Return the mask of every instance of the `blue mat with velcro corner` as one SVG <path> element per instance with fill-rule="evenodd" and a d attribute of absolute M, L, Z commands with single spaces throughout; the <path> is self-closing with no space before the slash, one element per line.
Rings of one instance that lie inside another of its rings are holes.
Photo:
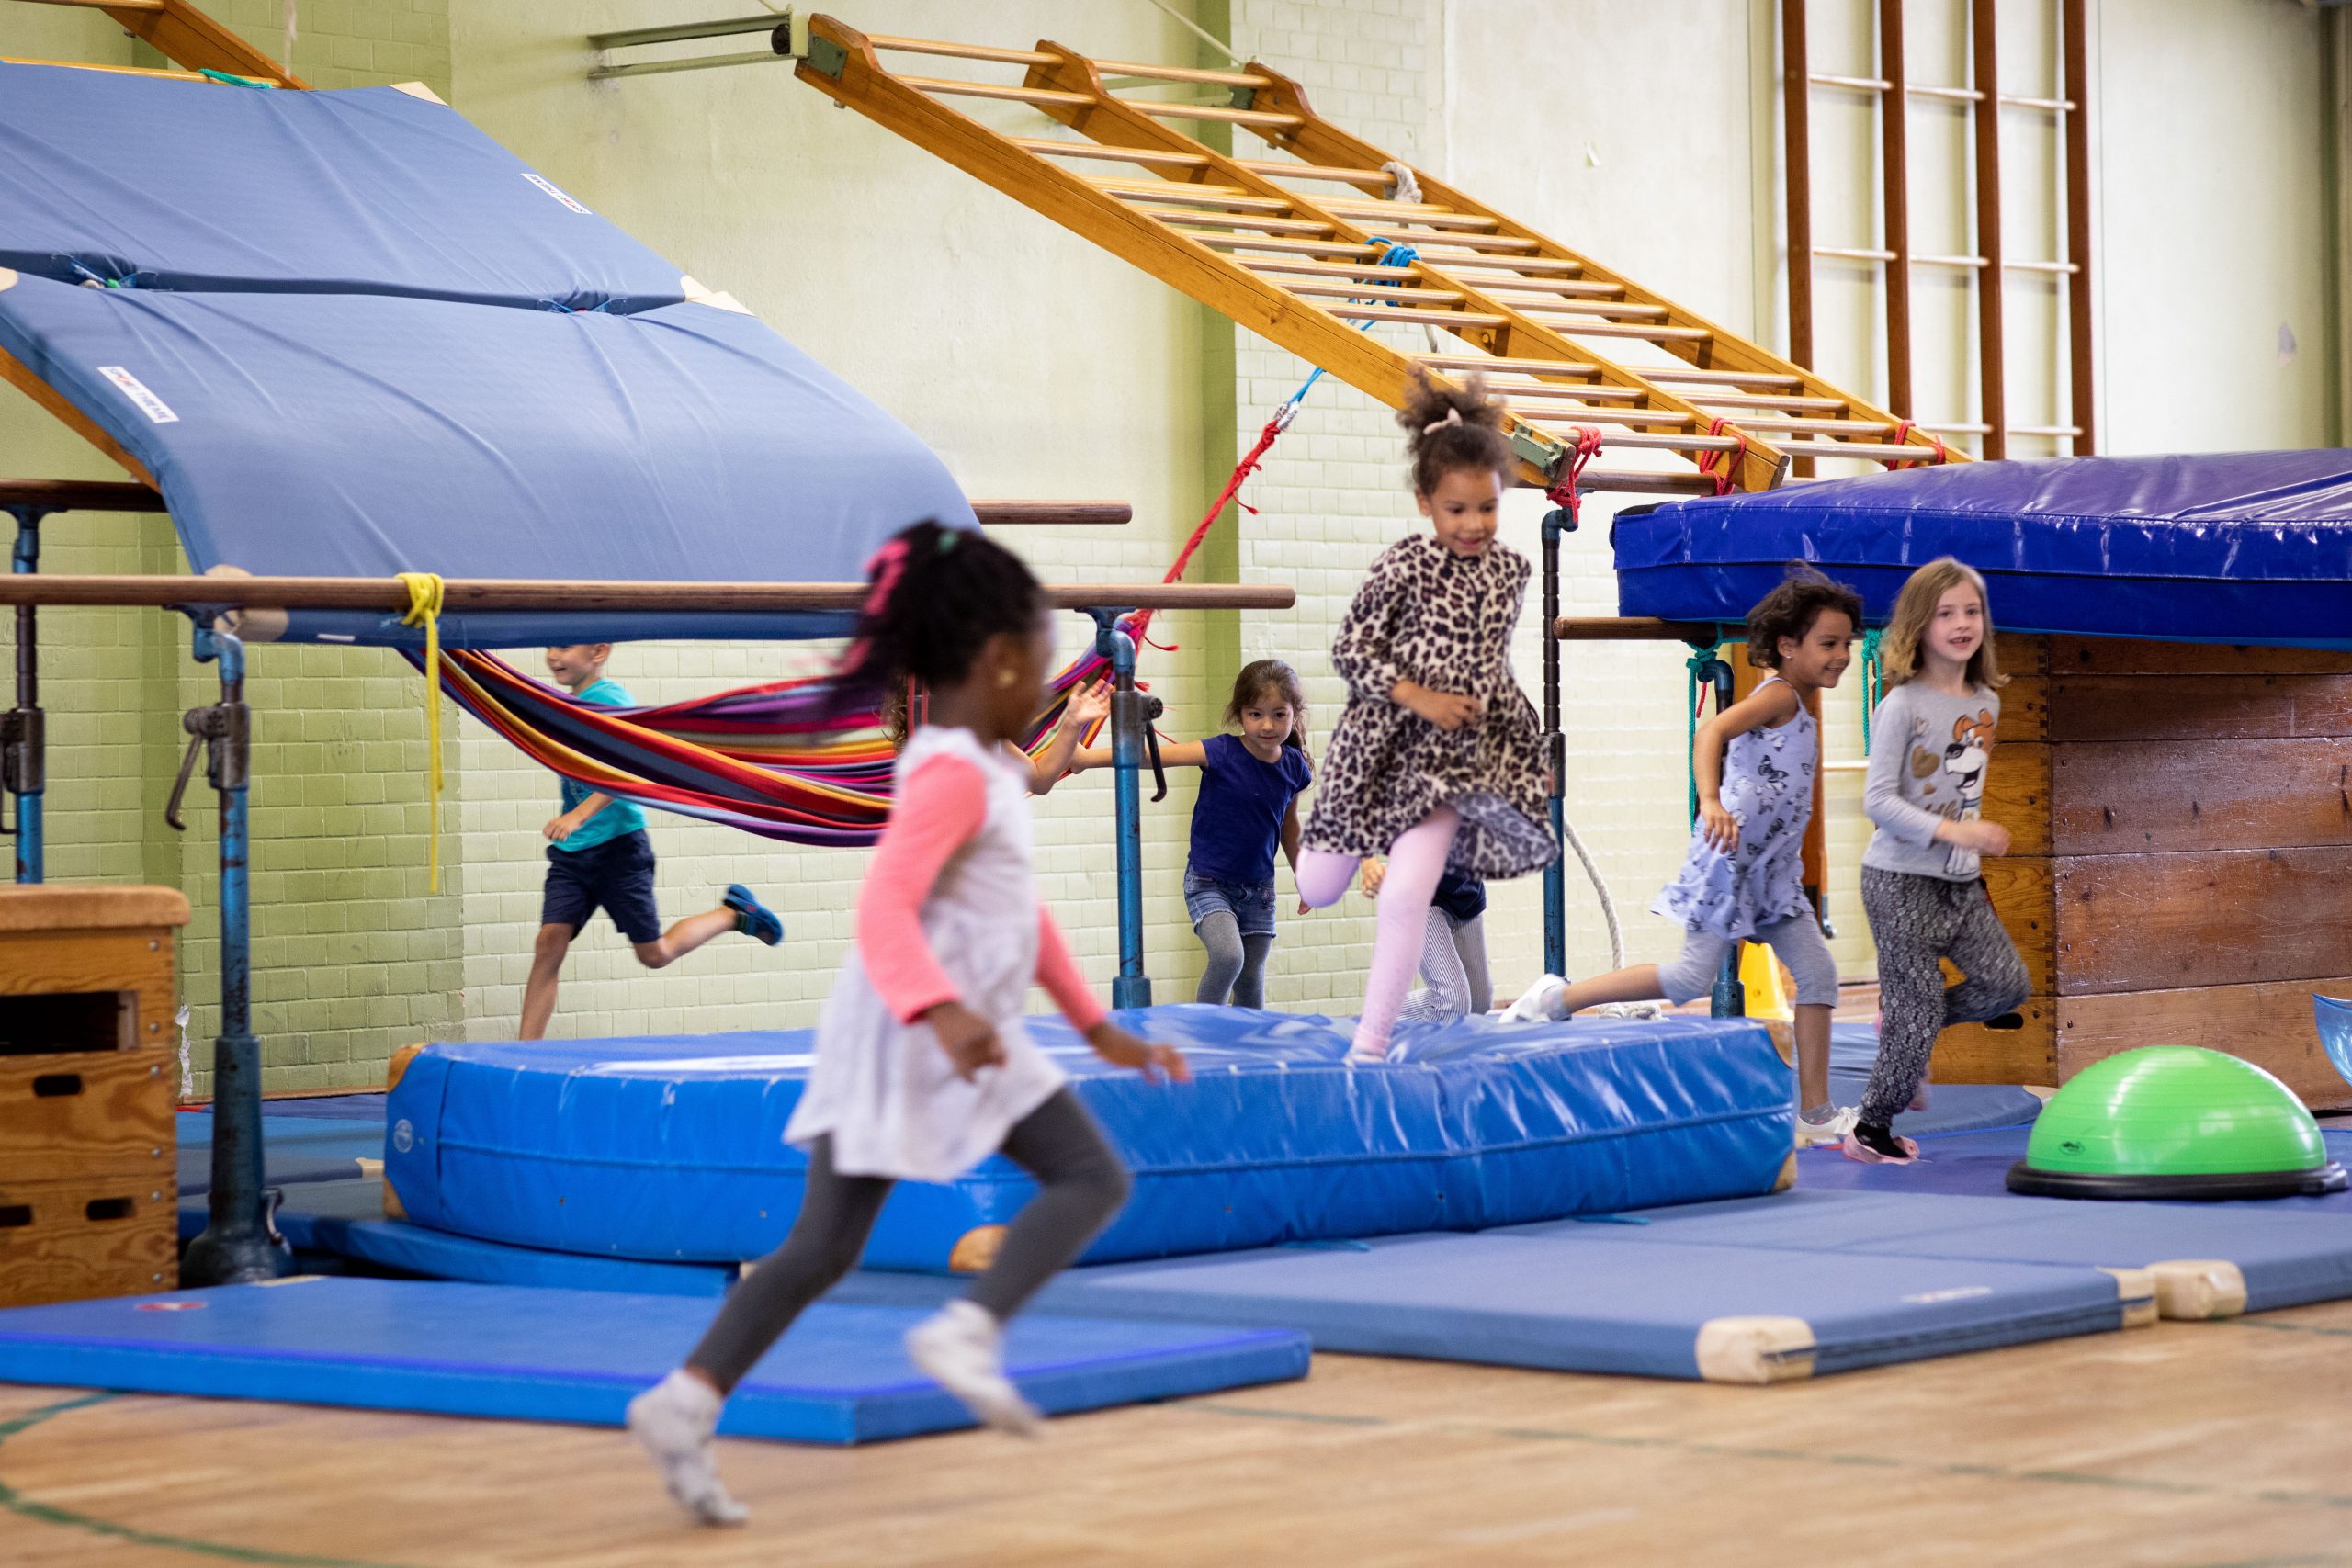
<path fill-rule="evenodd" d="M 1801 1255 L 1899 1256 L 2020 1264 L 2159 1269 L 2196 1263 L 2211 1285 L 2201 1311 L 2165 1309 L 2170 1315 L 2213 1316 L 2352 1297 L 2352 1209 L 2290 1208 L 2267 1201 L 2211 1204 L 2095 1201 L 1886 1190 L 1801 1188 L 1781 1197 L 1693 1205 L 1629 1216 L 1644 1223 L 1622 1233 L 1630 1241 L 1757 1248 Z M 1577 1240 L 1573 1222 L 1547 1222 L 1494 1234 Z M 2213 1311 L 2209 1301 L 2216 1290 L 2229 1301 L 2228 1312 Z"/>
<path fill-rule="evenodd" d="M 1303 1239 L 1458 1229 L 1771 1191 L 1790 1157 L 1792 1073 L 1758 1023 L 1696 1019 L 1508 1026 L 1488 1019 L 1404 1027 L 1393 1062 L 1365 1069 L 1344 1066 L 1348 1022 L 1183 1004 L 1124 1014 L 1129 1028 L 1185 1048 L 1196 1073 L 1191 1085 L 1159 1085 L 1104 1066 L 1060 1020 L 1028 1021 L 1042 1047 L 1059 1060 L 1136 1178 L 1132 1200 L 1085 1257 L 1098 1262 L 1247 1247 Z M 390 1098 L 386 1175 L 411 1219 L 430 1228 L 510 1245 L 655 1261 L 736 1262 L 773 1249 L 797 1213 L 807 1160 L 781 1138 L 811 1063 L 810 1032 L 433 1046 L 409 1062 Z M 865 1258 L 873 1268 L 944 1269 L 964 1236 L 1007 1222 L 1035 1191 L 1028 1174 L 998 1156 L 950 1185 L 901 1184 L 887 1203 Z"/>
<path fill-rule="evenodd" d="M 2119 1328 L 2154 1314 L 2144 1286 L 2094 1268 L 1816 1251 L 1796 1252 L 1630 1237 L 1615 1225 L 1564 1224 L 1550 1234 L 1431 1235 L 1086 1269 L 1061 1275 L 1039 1298 L 1041 1310 L 1182 1321 L 1245 1323 L 1305 1330 L 1319 1349 L 1597 1372 L 1758 1383 Z"/>
<path fill-rule="evenodd" d="M 251 1285 L 0 1311 L 0 1382 L 597 1425 L 619 1425 L 627 1401 L 678 1364 L 708 1324 L 716 1306 L 707 1301 L 461 1283 L 310 1277 Z M 719 1424 L 720 1434 L 844 1445 L 967 1427 L 971 1417 L 906 1359 L 900 1338 L 922 1315 L 919 1309 L 818 1304 L 802 1316 L 736 1390 Z M 1307 1372 L 1308 1342 L 1295 1332 L 1027 1315 L 1007 1331 L 1006 1369 L 1034 1404 L 1056 1415 L 1297 1379 Z"/>

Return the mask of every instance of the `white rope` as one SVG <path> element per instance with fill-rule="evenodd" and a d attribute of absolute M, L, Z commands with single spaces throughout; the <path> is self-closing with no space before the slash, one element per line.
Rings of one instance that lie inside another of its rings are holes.
<path fill-rule="evenodd" d="M 1594 858 L 1573 825 L 1564 818 L 1566 841 L 1582 863 L 1600 905 L 1609 935 L 1611 971 L 1625 966 L 1621 925 L 1612 897 Z"/>
<path fill-rule="evenodd" d="M 1225 43 L 1162 0 L 1148 0 L 1148 2 L 1172 18 L 1236 64 L 1246 64 L 1247 61 Z"/>

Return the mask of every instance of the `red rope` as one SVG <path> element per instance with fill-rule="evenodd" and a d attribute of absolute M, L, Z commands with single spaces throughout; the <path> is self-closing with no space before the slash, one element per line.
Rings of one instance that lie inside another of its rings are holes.
<path fill-rule="evenodd" d="M 1894 429 L 1893 444 L 1898 446 L 1907 445 L 1917 427 L 1913 421 L 1905 419 L 1898 422 Z M 1939 436 L 1932 433 L 1926 433 L 1934 453 L 1933 465 L 1943 465 L 1949 461 L 1949 449 Z M 1909 459 L 1888 464 L 1890 471 L 1907 470 L 1920 466 L 1928 459 Z"/>
<path fill-rule="evenodd" d="M 1575 446 L 1566 454 L 1546 491 L 1547 499 L 1568 512 L 1571 529 L 1576 525 L 1579 509 L 1577 481 L 1586 468 L 1602 447 L 1602 432 L 1595 427 L 1575 426 Z"/>
<path fill-rule="evenodd" d="M 1237 465 L 1222 490 L 1197 525 L 1162 580 L 1173 584 L 1182 578 L 1192 559 L 1230 502 L 1253 513 L 1257 509 L 1238 500 L 1238 492 L 1248 479 L 1261 468 L 1261 460 L 1286 428 L 1287 421 L 1280 412 L 1264 425 L 1255 444 Z M 1128 624 L 1129 634 L 1139 643 L 1143 643 L 1154 612 L 1148 610 L 1138 612 Z M 1151 644 L 1167 651 L 1173 651 L 1172 645 Z"/>
<path fill-rule="evenodd" d="M 1697 465 L 1701 476 L 1713 479 L 1717 495 L 1726 495 L 1733 490 L 1733 475 L 1732 452 L 1724 450 L 1707 450 L 1697 455 Z M 1713 418 L 1705 434 L 1710 439 L 1722 435 L 1731 422 L 1727 416 Z"/>

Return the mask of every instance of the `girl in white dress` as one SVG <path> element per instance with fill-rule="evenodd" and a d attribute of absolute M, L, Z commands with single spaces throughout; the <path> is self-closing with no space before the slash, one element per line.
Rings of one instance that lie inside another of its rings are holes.
<path fill-rule="evenodd" d="M 1028 1435 L 1039 1419 L 1001 1370 L 1001 1325 L 1107 1224 L 1127 1196 L 1128 1174 L 1057 1066 L 1021 1024 L 1026 991 L 1038 983 L 1102 1057 L 1162 1080 L 1189 1078 L 1182 1055 L 1120 1029 L 1089 990 L 1032 885 L 1028 768 L 1006 750 L 1039 705 L 1053 642 L 1037 583 L 1019 559 L 981 536 L 925 523 L 897 536 L 869 564 L 871 589 L 838 686 L 844 705 L 910 678 L 929 689 L 929 718 L 899 753 L 894 808 L 859 895 L 855 942 L 821 1015 L 809 1082 L 784 1135 L 809 1151 L 807 1193 L 791 1235 L 737 1285 L 686 1363 L 629 1404 L 628 1426 L 662 1467 L 671 1495 L 701 1523 L 736 1524 L 747 1516 L 718 1481 L 709 1446 L 722 1400 L 805 1307 L 854 1267 L 895 1180 L 949 1181 L 1000 1149 L 1035 1176 L 1040 1190 L 1010 1225 L 996 1258 L 967 1293 L 907 1335 L 910 1357 L 989 1425 Z"/>

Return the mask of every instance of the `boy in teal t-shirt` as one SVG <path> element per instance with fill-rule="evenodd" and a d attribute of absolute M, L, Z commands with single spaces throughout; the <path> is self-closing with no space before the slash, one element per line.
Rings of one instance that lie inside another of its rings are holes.
<path fill-rule="evenodd" d="M 601 906 L 647 967 L 660 969 L 727 931 L 740 931 L 772 946 L 783 940 L 782 923 L 741 884 L 728 886 L 719 908 L 681 919 L 665 932 L 661 929 L 653 886 L 654 857 L 640 807 L 566 779 L 561 781 L 562 811 L 544 827 L 548 869 L 518 1037 L 525 1041 L 541 1039 L 554 1009 L 560 970 L 571 942 Z M 549 647 L 546 656 L 552 678 L 579 702 L 615 706 L 634 705 L 629 693 L 604 674 L 611 644 Z"/>

